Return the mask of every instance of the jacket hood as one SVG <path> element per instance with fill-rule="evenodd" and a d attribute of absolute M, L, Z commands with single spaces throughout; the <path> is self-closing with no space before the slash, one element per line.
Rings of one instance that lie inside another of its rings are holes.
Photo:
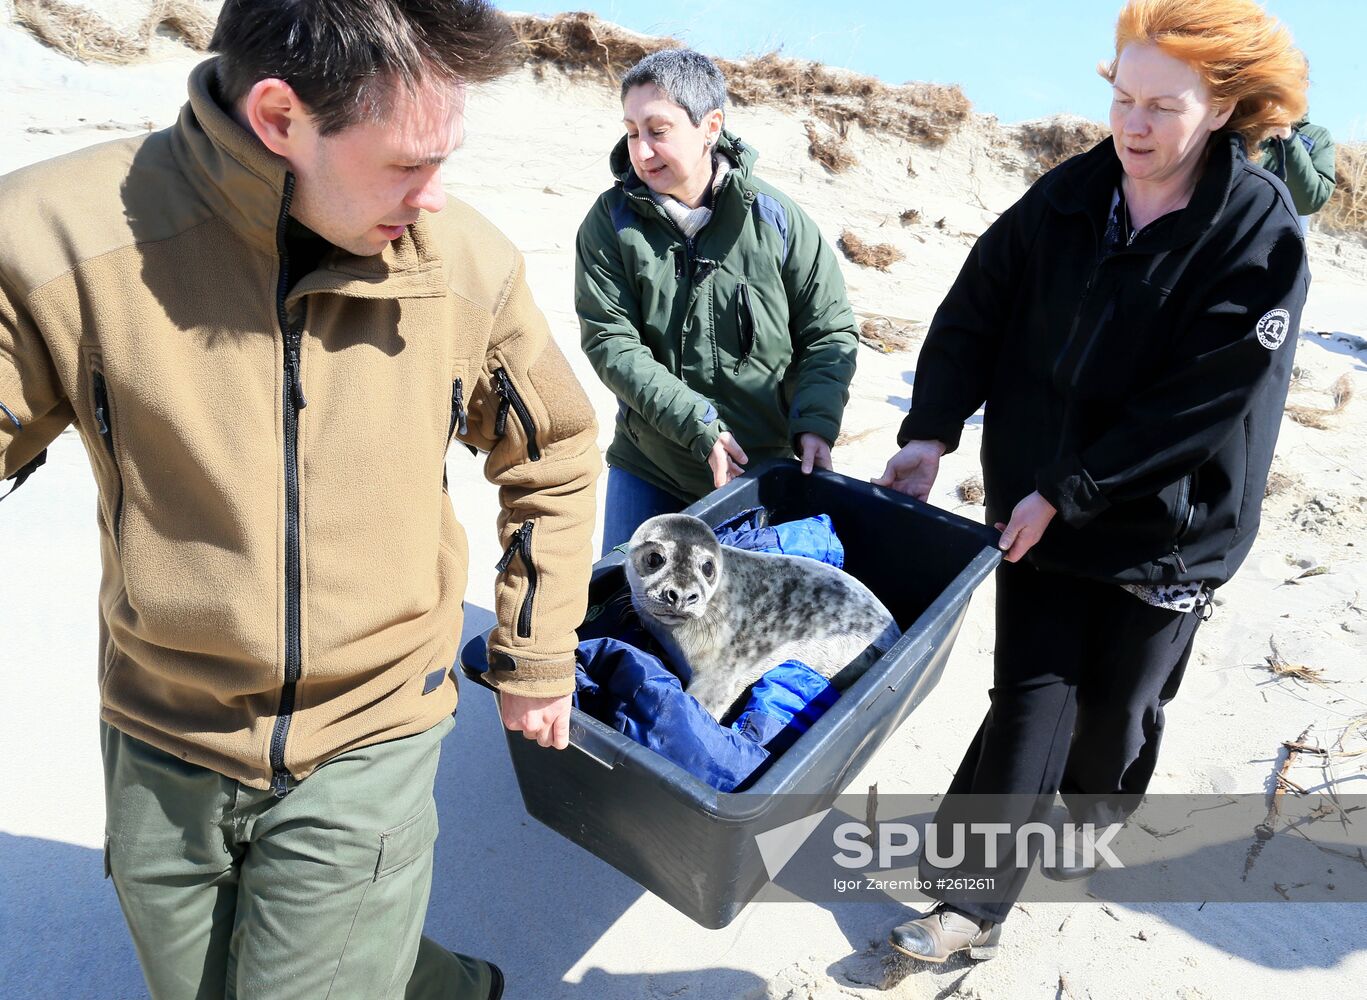
<path fill-rule="evenodd" d="M 744 180 L 749 180 L 758 156 L 758 151 L 724 128 L 718 141 L 717 151 L 730 159 L 733 174 Z M 646 188 L 644 182 L 634 174 L 627 148 L 627 138 L 624 134 L 610 153 L 610 169 L 617 182 L 629 191 Z"/>

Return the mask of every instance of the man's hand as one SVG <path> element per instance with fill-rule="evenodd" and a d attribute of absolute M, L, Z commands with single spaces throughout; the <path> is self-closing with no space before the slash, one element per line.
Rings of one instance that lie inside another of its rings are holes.
<path fill-rule="evenodd" d="M 543 747 L 553 746 L 560 750 L 566 749 L 569 741 L 569 725 L 572 706 L 572 696 L 567 694 L 559 697 L 527 697 L 499 692 L 498 700 L 503 724 L 509 731 L 521 731 L 526 739 L 535 740 Z"/>
<path fill-rule="evenodd" d="M 940 460 L 945 451 L 945 443 L 935 440 L 914 440 L 909 442 L 889 460 L 883 474 L 870 482 L 876 485 L 890 488 L 924 502 L 928 497 L 938 472 Z"/>
<path fill-rule="evenodd" d="M 806 432 L 799 435 L 798 442 L 800 450 L 802 473 L 807 474 L 812 472 L 814 467 L 832 471 L 831 454 L 831 446 L 825 440 L 815 433 Z"/>
<path fill-rule="evenodd" d="M 714 488 L 720 488 L 744 473 L 744 466 L 748 461 L 748 457 L 729 431 L 722 431 L 707 459 L 708 464 L 712 471 Z"/>
<path fill-rule="evenodd" d="M 1283 140 L 1290 139 L 1294 133 L 1294 128 L 1290 125 L 1286 125 L 1271 132 L 1271 137 Z"/>
<path fill-rule="evenodd" d="M 1004 553 L 1003 560 L 1013 563 L 1018 562 L 1040 539 L 1056 512 L 1056 508 L 1038 493 L 1034 492 L 1019 502 L 1012 512 L 1010 523 L 1005 525 L 999 522 L 994 525 L 1002 534 L 998 546 Z"/>

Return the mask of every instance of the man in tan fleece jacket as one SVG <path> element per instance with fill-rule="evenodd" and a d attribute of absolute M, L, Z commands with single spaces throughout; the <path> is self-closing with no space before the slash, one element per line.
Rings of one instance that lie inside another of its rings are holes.
<path fill-rule="evenodd" d="M 502 545 L 489 659 L 505 725 L 545 745 L 566 746 L 576 627 L 584 615 L 598 462 L 594 413 L 531 299 L 520 255 L 486 219 L 443 194 L 440 165 L 460 143 L 466 83 L 496 78 L 513 63 L 507 23 L 480 0 L 227 0 L 211 47 L 219 55 L 195 68 L 180 121 L 161 133 L 99 146 L 0 177 L 0 478 L 22 482 L 60 430 L 75 422 L 98 479 L 102 557 L 100 685 L 108 812 L 106 858 L 153 997 L 499 997 L 504 980 L 493 964 L 452 954 L 421 937 L 437 826 L 432 791 L 440 740 L 451 724 L 468 548 L 445 489 L 444 458 L 452 437 L 486 454 L 485 475 L 500 488 Z"/>

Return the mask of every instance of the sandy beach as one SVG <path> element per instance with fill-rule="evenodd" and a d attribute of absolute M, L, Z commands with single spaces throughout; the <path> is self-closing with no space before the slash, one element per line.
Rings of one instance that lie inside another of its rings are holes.
<path fill-rule="evenodd" d="M 1232 998 L 1356 993 L 1367 980 L 1367 904 L 1022 904 L 1006 926 L 1000 958 L 977 966 L 958 960 L 936 968 L 893 957 L 884 938 L 907 914 L 899 904 L 753 904 L 727 929 L 704 930 L 594 857 L 528 818 L 519 796 L 490 696 L 467 685 L 436 783 L 441 825 L 428 933 L 449 946 L 496 960 L 509 974 L 509 998 L 832 1000 L 836 998 Z M 1331 410 L 1335 383 L 1359 394 L 1313 426 L 1285 417 L 1260 537 L 1241 573 L 1221 590 L 1169 719 L 1153 792 L 1264 792 L 1296 737 L 1332 752 L 1303 756 L 1289 774 L 1302 788 L 1367 791 L 1367 718 L 1367 245 L 1312 230 L 1308 238 L 1313 281 L 1297 348 L 1292 405 Z M 0 509 L 0 995 L 12 1000 L 143 997 L 146 992 L 111 884 L 102 879 L 103 811 L 96 681 L 98 563 L 94 483 L 80 438 L 68 430 L 52 446 L 48 465 Z M 804 115 L 769 106 L 732 107 L 727 125 L 760 151 L 758 173 L 802 204 L 833 244 L 844 229 L 903 254 L 885 271 L 840 260 L 858 317 L 905 340 L 888 354 L 864 345 L 834 462 L 838 471 L 865 479 L 881 473 L 909 398 L 925 327 L 976 237 L 1027 188 L 1032 164 L 1013 128 L 976 114 L 940 146 L 852 129 L 846 143 L 855 165 L 835 175 L 810 158 Z M 470 94 L 465 142 L 445 171 L 447 190 L 487 214 L 524 252 L 535 297 L 594 403 L 607 447 L 616 403 L 581 355 L 572 298 L 574 233 L 594 198 L 611 183 L 606 157 L 622 131 L 615 89 L 597 79 L 529 68 Z M 186 73 L 203 57 L 171 38 L 157 38 L 145 58 L 123 66 L 80 63 L 49 49 L 14 24 L 11 4 L 0 3 L 0 174 L 87 145 L 170 125 L 184 100 Z M 986 708 L 993 642 L 991 581 L 977 591 L 942 682 L 849 787 L 887 792 L 941 793 Z M 493 529 L 498 500 L 476 460 L 457 447 L 447 460 L 451 496 L 471 541 L 467 635 L 488 626 L 498 548 Z M 943 465 L 931 502 L 979 520 L 983 509 L 959 494 L 978 469 L 977 418 Z M 136 23 L 147 3 L 85 3 L 115 23 Z"/>

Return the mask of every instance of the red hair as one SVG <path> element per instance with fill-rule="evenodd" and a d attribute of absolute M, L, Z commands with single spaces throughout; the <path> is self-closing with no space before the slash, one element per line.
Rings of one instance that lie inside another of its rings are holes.
<path fill-rule="evenodd" d="M 1290 32 L 1253 0 L 1131 0 L 1121 12 L 1116 23 L 1115 59 L 1099 70 L 1113 84 L 1120 54 L 1129 43 L 1149 43 L 1191 66 L 1203 80 L 1217 109 L 1235 108 L 1225 128 L 1240 133 L 1251 151 L 1271 132 L 1304 118 L 1307 107 L 1308 67 L 1304 56 L 1294 47 Z"/>

